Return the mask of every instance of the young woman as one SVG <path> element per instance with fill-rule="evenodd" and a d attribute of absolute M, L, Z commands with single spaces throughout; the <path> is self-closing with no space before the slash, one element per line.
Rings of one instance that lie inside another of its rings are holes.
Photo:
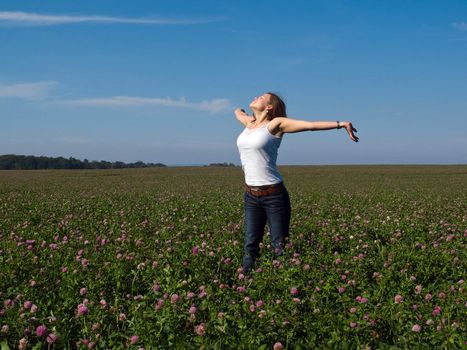
<path fill-rule="evenodd" d="M 285 104 L 280 97 L 273 93 L 268 92 L 254 99 L 249 106 L 253 113 L 250 117 L 243 109 L 237 108 L 234 113 L 236 117 L 245 127 L 244 131 L 238 137 L 237 144 L 245 177 L 246 189 L 244 194 L 245 212 L 245 230 L 243 267 L 244 273 L 249 273 L 254 266 L 256 260 L 259 255 L 259 246 L 262 240 L 266 223 L 268 223 L 273 248 L 276 256 L 282 255 L 285 239 L 288 235 L 291 211 L 289 195 L 283 183 L 282 177 L 278 171 L 276 165 L 278 150 L 284 134 L 306 131 L 313 131 L 345 128 L 351 140 L 358 143 L 358 137 L 353 133 L 357 131 L 349 121 L 325 121 L 315 122 L 291 119 L 287 117 Z"/>

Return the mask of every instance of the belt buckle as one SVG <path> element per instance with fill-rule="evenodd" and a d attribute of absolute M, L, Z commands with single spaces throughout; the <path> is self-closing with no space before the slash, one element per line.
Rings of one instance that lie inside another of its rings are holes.
<path fill-rule="evenodd" d="M 261 194 L 261 190 L 260 188 L 250 187 L 249 186 L 250 193 L 255 196 L 259 196 Z"/>
<path fill-rule="evenodd" d="M 261 194 L 260 189 L 253 189 L 252 187 L 251 191 L 252 195 L 256 196 L 256 197 L 260 195 Z"/>

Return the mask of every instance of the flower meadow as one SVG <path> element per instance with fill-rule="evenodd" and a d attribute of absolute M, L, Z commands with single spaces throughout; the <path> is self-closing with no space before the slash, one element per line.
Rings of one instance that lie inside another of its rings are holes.
<path fill-rule="evenodd" d="M 243 174 L 239 167 L 196 167 L 102 170 L 0 171 L 0 343 L 3 349 L 333 349 L 457 349 L 467 347 L 466 249 L 467 233 L 467 166 L 284 166 L 280 168 L 291 197 L 292 221 L 285 254 L 278 260 L 273 259 L 267 227 L 256 270 L 246 277 L 241 268 L 243 233 Z"/>

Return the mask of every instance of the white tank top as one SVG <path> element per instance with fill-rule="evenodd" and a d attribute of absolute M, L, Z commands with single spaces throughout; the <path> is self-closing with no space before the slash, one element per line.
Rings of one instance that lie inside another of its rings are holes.
<path fill-rule="evenodd" d="M 252 186 L 259 186 L 276 184 L 282 182 L 282 177 L 278 171 L 276 166 L 276 162 L 278 153 L 278 149 L 281 143 L 282 137 L 275 136 L 270 133 L 267 125 L 254 129 L 245 128 L 239 136 L 237 140 L 237 146 L 239 151 L 246 184 Z"/>

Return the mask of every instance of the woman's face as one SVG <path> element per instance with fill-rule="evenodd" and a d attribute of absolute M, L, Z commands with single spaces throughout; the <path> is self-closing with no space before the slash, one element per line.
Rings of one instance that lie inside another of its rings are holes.
<path fill-rule="evenodd" d="M 249 106 L 252 110 L 263 111 L 272 107 L 270 103 L 270 95 L 268 94 L 264 94 L 262 95 L 254 98 L 252 102 L 251 102 Z"/>

